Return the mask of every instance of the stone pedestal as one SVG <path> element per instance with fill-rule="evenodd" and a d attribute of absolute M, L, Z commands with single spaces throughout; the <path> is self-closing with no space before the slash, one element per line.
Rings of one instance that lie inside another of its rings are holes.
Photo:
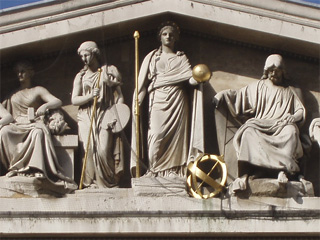
<path fill-rule="evenodd" d="M 61 198 L 0 197 L 0 236 L 4 238 L 12 236 L 24 238 L 31 236 L 43 239 L 47 237 L 67 236 L 73 238 L 116 237 L 140 236 L 147 237 L 174 236 L 182 238 L 198 238 L 204 236 L 211 238 L 231 236 L 247 240 L 248 235 L 257 239 L 262 236 L 304 236 L 319 236 L 320 212 L 319 198 L 300 198 L 296 199 L 288 198 L 252 197 L 245 199 L 234 197 L 224 199 L 214 198 L 205 200 L 177 195 L 161 197 L 157 196 L 135 196 L 134 189 L 88 189 L 78 190 L 73 194 L 68 194 Z"/>
<path fill-rule="evenodd" d="M 74 166 L 75 152 L 78 146 L 78 135 L 53 135 L 52 138 L 56 153 L 60 164 L 64 170 L 64 174 L 70 178 L 74 180 Z"/>
<path fill-rule="evenodd" d="M 246 190 L 236 192 L 236 196 L 248 198 L 250 196 L 268 197 L 285 198 L 293 198 L 295 199 L 299 197 L 314 197 L 314 193 L 312 183 L 303 179 L 300 181 L 290 181 L 286 183 L 281 183 L 275 179 L 269 179 L 265 178 L 259 179 L 254 179 L 248 178 L 247 182 L 247 186 Z"/>
<path fill-rule="evenodd" d="M 186 178 L 178 177 L 143 177 L 139 178 L 134 178 L 131 180 L 134 193 L 135 196 L 175 196 L 179 195 L 180 196 L 188 196 L 186 189 Z"/>
<path fill-rule="evenodd" d="M 0 199 L 4 197 L 7 198 L 13 198 L 20 197 L 18 198 L 41 197 L 60 197 L 64 195 L 73 191 L 72 189 L 66 189 L 64 184 L 68 184 L 61 181 L 61 184 L 54 184 L 45 178 L 28 177 L 24 176 L 18 176 L 10 177 L 2 176 L 0 179 Z"/>

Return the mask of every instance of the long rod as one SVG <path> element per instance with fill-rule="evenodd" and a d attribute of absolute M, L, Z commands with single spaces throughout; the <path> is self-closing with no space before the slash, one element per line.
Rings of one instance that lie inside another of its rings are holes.
<path fill-rule="evenodd" d="M 136 178 L 140 178 L 140 117 L 139 98 L 139 88 L 138 84 L 139 64 L 139 57 L 138 44 L 138 40 L 140 36 L 138 31 L 135 31 L 133 36 L 135 40 L 135 107 L 136 127 Z"/>
<path fill-rule="evenodd" d="M 94 99 L 92 113 L 91 119 L 89 132 L 87 142 L 84 159 L 83 162 L 82 170 L 81 175 L 79 187 L 80 191 L 83 187 L 83 183 L 86 166 L 88 155 L 89 148 L 90 144 L 90 137 L 92 133 L 93 121 L 95 117 L 97 101 L 98 96 L 95 96 Z M 102 69 L 100 68 L 98 68 L 99 75 L 96 87 L 99 88 L 100 88 L 100 81 Z"/>

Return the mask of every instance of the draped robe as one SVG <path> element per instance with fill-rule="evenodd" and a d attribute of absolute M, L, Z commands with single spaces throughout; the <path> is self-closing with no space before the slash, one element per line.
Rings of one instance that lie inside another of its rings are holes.
<path fill-rule="evenodd" d="M 0 159 L 2 164 L 5 168 L 5 170 L 20 173 L 25 173 L 31 170 L 41 171 L 47 179 L 51 180 L 54 183 L 63 180 L 73 184 L 68 187 L 76 188 L 75 183 L 70 179 L 64 175 L 64 171 L 59 164 L 51 138 L 50 131 L 40 118 L 36 118 L 34 122 L 30 122 L 28 118 L 28 108 L 34 108 L 35 110 L 42 105 L 42 101 L 37 96 L 34 92 L 36 88 L 23 89 L 12 94 L 11 97 L 4 101 L 3 105 L 12 115 L 14 119 L 14 122 L 8 125 L 4 126 L 0 129 Z"/>
<path fill-rule="evenodd" d="M 298 160 L 304 154 L 299 136 L 299 129 L 297 125 L 304 123 L 305 113 L 305 109 L 300 99 L 292 87 L 285 87 L 273 85 L 269 80 L 260 80 L 245 87 L 239 90 L 228 90 L 223 92 L 223 96 L 231 112 L 234 116 L 248 115 L 253 117 L 249 119 L 239 128 L 234 137 L 233 142 L 237 155 L 239 161 L 243 161 L 258 166 L 272 169 L 283 170 L 292 174 L 299 171 Z M 282 120 L 286 114 L 295 114 L 298 110 L 303 110 L 303 119 L 298 123 L 288 123 Z"/>
<path fill-rule="evenodd" d="M 108 108 L 112 106 L 115 102 L 114 89 L 107 86 L 103 78 L 108 78 L 107 73 L 115 76 L 119 75 L 118 70 L 113 66 L 103 66 L 100 81 L 100 95 L 97 101 L 95 116 L 92 125 L 92 133 L 90 137 L 87 162 L 84 177 L 84 186 L 88 187 L 93 184 L 103 188 L 117 187 L 119 183 L 119 178 L 123 168 L 123 148 L 121 139 L 119 134 L 113 134 L 111 130 L 101 124 Z M 84 156 L 88 142 L 88 136 L 90 128 L 93 106 L 92 102 L 91 102 L 79 107 L 78 115 L 77 115 L 79 131 L 79 138 L 82 152 L 82 156 Z M 98 71 L 92 74 L 86 74 L 81 77 L 80 73 L 75 77 L 80 77 L 82 80 L 82 93 L 84 95 L 92 91 L 92 89 L 96 87 L 99 76 L 99 72 Z"/>
<path fill-rule="evenodd" d="M 199 130 L 192 136 L 190 136 L 190 109 L 188 95 L 186 85 L 192 76 L 191 68 L 187 58 L 181 51 L 171 55 L 163 55 L 158 56 L 155 49 L 146 56 L 142 64 L 139 75 L 139 94 L 143 86 L 148 86 L 148 123 L 147 144 L 149 165 L 147 174 L 151 176 L 168 176 L 173 173 L 184 176 L 187 162 L 193 160 L 198 153 L 204 151 L 202 124 L 203 119 L 202 112 L 202 95 L 195 89 L 194 102 L 198 101 L 192 115 L 192 119 L 199 119 Z M 136 146 L 135 116 L 133 116 L 132 135 L 132 148 Z M 136 156 L 133 152 L 131 155 L 131 167 L 135 167 Z M 189 145 L 191 137 L 194 140 Z M 132 108 L 135 109 L 135 104 Z"/>

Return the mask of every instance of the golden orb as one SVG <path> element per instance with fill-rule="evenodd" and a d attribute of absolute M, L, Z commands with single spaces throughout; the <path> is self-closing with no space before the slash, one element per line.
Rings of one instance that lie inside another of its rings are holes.
<path fill-rule="evenodd" d="M 203 64 L 199 64 L 195 66 L 192 71 L 193 78 L 198 82 L 203 82 L 208 81 L 211 77 L 211 72 L 207 65 Z"/>

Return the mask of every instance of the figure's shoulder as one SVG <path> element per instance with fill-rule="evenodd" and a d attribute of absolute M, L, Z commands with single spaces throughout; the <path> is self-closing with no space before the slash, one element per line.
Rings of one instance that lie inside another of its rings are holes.
<path fill-rule="evenodd" d="M 155 49 L 153 50 L 147 54 L 144 58 L 144 60 L 150 59 L 153 55 L 155 55 L 158 50 L 159 49 Z"/>
<path fill-rule="evenodd" d="M 303 95 L 302 91 L 300 87 L 296 85 L 293 85 L 289 86 L 289 87 L 294 94 L 301 100 L 299 101 L 303 101 Z"/>
<path fill-rule="evenodd" d="M 108 73 L 112 73 L 119 72 L 117 67 L 113 65 L 104 65 L 102 68 L 106 70 Z"/>
<path fill-rule="evenodd" d="M 30 89 L 33 93 L 34 91 L 34 94 L 38 94 L 49 91 L 44 87 L 42 86 L 37 85 L 39 86 L 34 86 L 34 87 Z"/>
<path fill-rule="evenodd" d="M 83 72 L 83 70 L 82 70 L 80 71 L 76 74 L 76 75 L 74 79 L 74 82 L 78 82 L 82 80 Z"/>

